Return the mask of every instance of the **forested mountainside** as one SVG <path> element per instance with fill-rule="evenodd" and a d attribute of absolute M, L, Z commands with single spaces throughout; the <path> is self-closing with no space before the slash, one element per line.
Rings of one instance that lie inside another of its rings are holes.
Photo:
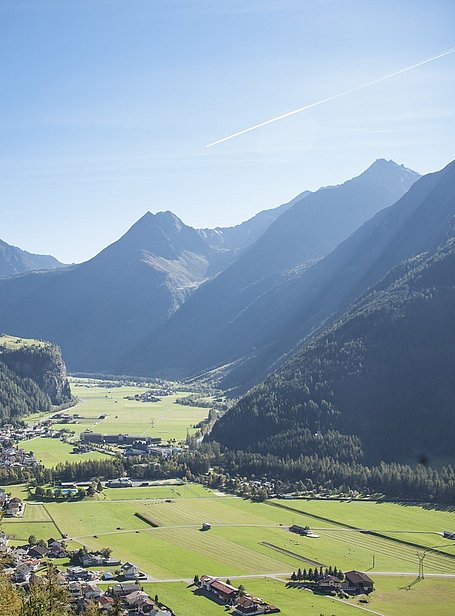
<path fill-rule="evenodd" d="M 433 251 L 447 239 L 450 227 L 454 224 L 455 210 L 455 161 L 440 171 L 425 176 L 418 180 L 398 202 L 378 213 L 323 259 L 306 271 L 260 297 L 234 322 L 230 323 L 226 337 L 235 337 L 240 330 L 243 336 L 243 344 L 249 351 L 230 371 L 221 383 L 224 388 L 233 387 L 241 393 L 265 378 L 272 368 L 276 368 L 286 359 L 286 355 L 294 351 L 299 343 L 342 315 L 353 301 L 386 275 L 388 271 L 402 261 L 425 251 Z"/>
<path fill-rule="evenodd" d="M 67 379 L 65 366 L 59 350 L 56 346 L 46 342 L 34 340 L 26 340 L 10 336 L 1 335 L 0 340 L 0 421 L 15 419 L 32 412 L 51 410 L 52 404 L 59 405 L 71 401 L 71 390 Z"/>
<path fill-rule="evenodd" d="M 14 246 L 8 244 L 0 239 L 0 278 L 21 274 L 32 271 L 41 270 L 51 270 L 63 267 L 63 264 L 53 257 L 48 255 L 39 255 L 30 253 Z"/>
<path fill-rule="evenodd" d="M 166 322 L 151 334 L 131 353 L 127 354 L 117 367 L 119 371 L 173 377 L 188 377 L 239 359 L 250 353 L 269 332 L 262 318 L 262 304 L 266 303 L 265 315 L 268 319 L 270 311 L 278 321 L 281 315 L 274 311 L 274 304 L 267 304 L 269 296 L 280 295 L 282 286 L 292 285 L 295 276 L 325 255 L 374 214 L 398 200 L 419 177 L 416 173 L 391 161 L 378 160 L 359 176 L 338 186 L 324 188 L 296 200 L 268 229 L 257 242 L 244 251 L 234 263 L 208 282 L 200 286 L 181 308 Z M 238 373 L 239 382 L 244 378 Z"/>
<path fill-rule="evenodd" d="M 361 299 L 336 323 L 298 351 L 285 366 L 252 390 L 215 424 L 210 437 L 231 448 L 277 455 L 281 457 L 316 454 L 345 462 L 391 460 L 413 460 L 452 455 L 455 430 L 453 367 L 455 360 L 455 239 L 452 237 L 434 253 L 420 255 L 399 265 Z"/>

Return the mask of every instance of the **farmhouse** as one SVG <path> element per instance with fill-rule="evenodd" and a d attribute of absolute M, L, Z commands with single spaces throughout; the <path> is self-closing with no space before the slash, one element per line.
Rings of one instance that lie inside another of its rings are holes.
<path fill-rule="evenodd" d="M 320 590 L 326 592 L 334 590 L 339 590 L 342 584 L 339 578 L 335 576 L 331 575 L 324 575 L 317 580 L 317 585 Z"/>
<path fill-rule="evenodd" d="M 277 613 L 281 610 L 274 605 L 268 604 L 261 599 L 252 597 L 248 595 L 243 596 L 238 598 L 235 606 L 234 613 L 244 615 L 253 616 L 263 614 L 268 614 Z"/>
<path fill-rule="evenodd" d="M 216 597 L 225 604 L 230 605 L 234 605 L 239 595 L 239 590 L 235 587 L 229 584 L 224 583 L 217 578 L 205 575 L 200 577 L 200 587 Z"/>
<path fill-rule="evenodd" d="M 362 572 L 353 570 L 345 573 L 345 581 L 342 585 L 343 589 L 349 592 L 358 593 L 368 593 L 374 591 L 374 582 L 369 576 Z"/>

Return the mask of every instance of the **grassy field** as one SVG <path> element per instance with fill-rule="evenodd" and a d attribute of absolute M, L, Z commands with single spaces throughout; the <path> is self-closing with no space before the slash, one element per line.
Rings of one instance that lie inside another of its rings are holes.
<path fill-rule="evenodd" d="M 77 413 L 83 417 L 75 424 L 55 424 L 55 429 L 67 428 L 78 434 L 87 429 L 108 434 L 126 433 L 145 436 L 145 435 L 161 437 L 165 441 L 171 439 L 184 440 L 188 431 L 191 435 L 195 430 L 194 426 L 207 417 L 208 409 L 175 404 L 175 400 L 187 394 L 182 392 L 177 395 L 165 396 L 158 402 L 140 402 L 133 400 L 127 400 L 126 397 L 146 392 L 147 388 L 133 387 L 116 387 L 108 388 L 82 385 L 79 381 L 71 383 L 72 393 L 79 398 L 79 403 L 66 412 L 73 414 Z M 34 421 L 44 418 L 43 414 L 28 416 L 27 421 Z M 102 415 L 107 415 L 106 419 L 98 419 Z"/>
<path fill-rule="evenodd" d="M 366 607 L 387 616 L 429 616 L 453 616 L 455 609 L 455 579 L 443 579 L 427 578 L 418 581 L 415 577 L 406 576 L 392 577 L 378 577 L 376 579 L 376 590 L 370 596 L 370 601 Z"/>
<path fill-rule="evenodd" d="M 46 346 L 47 343 L 43 341 L 32 339 L 21 338 L 13 336 L 7 335 L 2 335 L 0 338 L 0 347 L 10 350 L 15 350 L 20 349 L 24 347 L 31 346 Z"/>
<path fill-rule="evenodd" d="M 278 502 L 297 511 L 324 517 L 350 526 L 377 531 L 387 536 L 418 544 L 427 547 L 437 546 L 439 550 L 455 555 L 454 544 L 442 538 L 441 533 L 445 530 L 455 530 L 455 510 L 450 508 L 446 510 L 437 510 L 416 506 L 384 502 L 332 501 L 283 500 Z M 310 526 L 317 527 L 325 523 L 314 518 Z"/>
<path fill-rule="evenodd" d="M 128 489 L 122 489 L 121 500 L 112 500 L 117 492 L 110 490 L 96 500 L 88 499 L 81 502 L 47 503 L 44 507 L 57 528 L 77 541 L 92 548 L 111 547 L 119 558 L 135 562 L 151 577 L 162 579 L 188 578 L 207 571 L 215 575 L 283 574 L 301 568 L 319 565 L 335 565 L 345 570 L 353 568 L 368 571 L 393 571 L 410 573 L 419 570 L 415 548 L 325 522 L 317 525 L 318 540 L 302 537 L 289 532 L 286 528 L 293 523 L 308 524 L 315 530 L 314 519 L 262 503 L 254 503 L 230 496 L 219 496 L 199 486 L 187 486 L 132 489 L 128 499 Z M 443 554 L 428 553 L 425 563 L 427 572 L 455 574 L 455 559 Z M 209 532 L 200 532 L 202 522 L 208 522 L 213 526 Z M 147 498 L 156 489 L 162 498 Z M 170 494 L 162 491 L 176 490 Z"/>
<path fill-rule="evenodd" d="M 96 451 L 90 451 L 85 454 L 72 454 L 73 446 L 63 442 L 55 438 L 35 438 L 30 440 L 20 442 L 18 446 L 27 451 L 32 451 L 37 460 L 41 462 L 45 467 L 50 468 L 55 467 L 58 462 L 80 462 L 86 460 L 95 460 L 107 458 L 109 455 Z"/>
<path fill-rule="evenodd" d="M 35 504 L 26 504 L 25 510 L 23 518 L 5 518 L 2 523 L 2 529 L 10 538 L 12 545 L 22 544 L 27 541 L 30 535 L 34 535 L 38 538 L 42 538 L 47 539 L 51 537 L 59 538 L 61 536 L 59 532 L 48 513 L 43 505 Z"/>
<path fill-rule="evenodd" d="M 173 484 L 168 485 L 150 485 L 146 487 L 120 488 L 108 488 L 104 489 L 100 500 L 131 500 L 136 499 L 140 500 L 147 499 L 159 499 L 188 498 L 209 498 L 214 496 L 214 492 L 197 484 Z"/>
<path fill-rule="evenodd" d="M 283 579 L 294 570 L 320 564 L 367 571 L 375 581 L 377 590 L 372 596 L 368 608 L 386 616 L 418 616 L 430 613 L 445 616 L 454 613 L 447 608 L 455 598 L 455 579 L 427 578 L 422 582 L 415 582 L 418 565 L 415 548 L 359 532 L 342 525 L 347 523 L 363 528 L 372 527 L 375 520 L 392 530 L 435 532 L 433 528 L 443 522 L 449 529 L 452 513 L 391 504 L 285 501 L 286 507 L 292 504 L 294 511 L 264 503 L 255 503 L 231 496 L 222 496 L 199 485 L 189 484 L 106 490 L 99 498 L 75 502 L 27 504 L 24 519 L 3 521 L 3 528 L 15 543 L 25 542 L 31 534 L 45 539 L 65 533 L 72 539 L 72 546 L 85 545 L 91 549 L 109 547 L 117 558 L 133 562 L 152 578 L 166 582 L 151 583 L 152 592 L 175 609 L 180 616 L 221 614 L 225 610 L 209 600 L 194 594 L 187 584 L 166 581 L 191 578 L 206 573 L 222 577 L 268 575 Z M 285 616 L 296 616 L 302 614 L 347 615 L 359 612 L 359 607 L 312 595 L 307 591 L 287 587 L 278 579 L 250 578 L 242 581 L 248 591 L 278 605 Z M 455 559 L 443 554 L 428 553 L 425 560 L 425 573 L 455 573 Z M 290 533 L 287 527 L 293 523 L 308 524 L 320 537 L 312 539 Z M 338 524 L 313 519 L 298 509 L 337 520 Z M 375 575 L 375 571 L 405 573 L 394 577 Z M 210 522 L 213 528 L 205 533 L 200 530 L 202 522 Z M 23 495 L 25 486 L 17 486 L 12 491 Z"/>

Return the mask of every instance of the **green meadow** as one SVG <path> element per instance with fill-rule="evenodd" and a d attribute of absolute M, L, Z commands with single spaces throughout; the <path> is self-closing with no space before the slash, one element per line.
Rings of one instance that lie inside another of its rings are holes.
<path fill-rule="evenodd" d="M 209 574 L 221 577 L 246 576 L 240 580 L 249 592 L 279 606 L 284 616 L 297 616 L 302 614 L 350 616 L 365 607 L 385 616 L 418 616 L 433 613 L 448 616 L 455 597 L 455 578 L 426 577 L 424 581 L 416 581 L 418 566 L 416 548 L 348 528 L 347 524 L 363 528 L 418 534 L 437 533 L 441 524 L 451 529 L 453 512 L 431 510 L 416 506 L 408 507 L 390 503 L 347 503 L 331 501 L 281 501 L 286 508 L 274 506 L 278 501 L 256 503 L 233 496 L 221 495 L 200 485 L 172 483 L 134 488 L 108 489 L 95 497 L 73 502 L 27 503 L 23 519 L 4 519 L 2 527 L 16 545 L 25 542 L 31 534 L 44 538 L 67 535 L 72 547 L 84 545 L 92 549 L 111 548 L 115 557 L 133 562 L 153 580 L 145 585 L 181 616 L 213 616 L 224 613 L 224 608 L 195 593 L 189 583 L 195 574 Z M 306 590 L 287 587 L 285 583 L 293 570 L 313 567 L 317 564 L 367 571 L 375 581 L 376 589 L 366 607 L 315 595 Z M 425 559 L 425 574 L 455 574 L 455 559 L 448 554 L 428 552 Z M 293 523 L 309 525 L 320 538 L 300 537 L 287 529 Z M 13 486 L 10 491 L 21 496 L 27 495 L 26 486 Z M 212 529 L 203 533 L 200 529 L 203 522 L 210 522 Z M 397 572 L 395 576 L 374 574 L 377 572 Z M 328 518 L 319 521 L 314 515 Z M 430 608 L 437 603 L 439 611 Z"/>
<path fill-rule="evenodd" d="M 428 508 L 422 506 L 383 502 L 300 500 L 282 500 L 276 502 L 286 507 L 307 515 L 312 515 L 367 530 L 376 531 L 386 536 L 426 547 L 435 547 L 439 550 L 455 556 L 455 547 L 453 543 L 443 539 L 441 535 L 444 530 L 455 530 L 455 509 L 449 507 L 440 509 Z M 328 522 L 313 518 L 310 527 L 318 527 Z"/>
<path fill-rule="evenodd" d="M 42 438 L 40 437 L 20 442 L 18 446 L 27 451 L 32 451 L 37 460 L 41 462 L 45 467 L 50 468 L 54 467 L 60 462 L 80 462 L 86 460 L 95 460 L 107 458 L 108 454 L 96 451 L 90 451 L 84 454 L 72 454 L 73 446 L 56 438 Z"/>
<path fill-rule="evenodd" d="M 187 433 L 192 434 L 197 430 L 193 427 L 208 416 L 208 409 L 204 408 L 179 405 L 175 403 L 176 399 L 185 396 L 184 392 L 174 395 L 162 397 L 159 402 L 143 402 L 125 399 L 145 392 L 148 388 L 123 386 L 109 388 L 95 386 L 94 382 L 89 380 L 72 380 L 71 385 L 72 391 L 79 401 L 75 406 L 65 411 L 70 414 L 77 414 L 81 416 L 77 423 L 67 424 L 55 424 L 55 429 L 66 428 L 78 434 L 88 429 L 93 431 L 109 434 L 127 433 L 136 435 L 161 437 L 164 442 L 173 439 L 180 441 L 185 439 Z M 30 415 L 27 420 L 32 422 L 47 416 L 42 414 Z M 106 419 L 100 419 L 101 415 L 106 415 Z"/>

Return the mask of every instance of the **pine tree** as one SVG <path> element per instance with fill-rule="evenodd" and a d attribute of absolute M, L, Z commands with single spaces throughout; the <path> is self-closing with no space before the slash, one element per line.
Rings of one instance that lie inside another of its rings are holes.
<path fill-rule="evenodd" d="M 9 580 L 5 576 L 1 570 L 0 573 L 0 616 L 20 616 L 21 600 L 16 590 Z"/>

